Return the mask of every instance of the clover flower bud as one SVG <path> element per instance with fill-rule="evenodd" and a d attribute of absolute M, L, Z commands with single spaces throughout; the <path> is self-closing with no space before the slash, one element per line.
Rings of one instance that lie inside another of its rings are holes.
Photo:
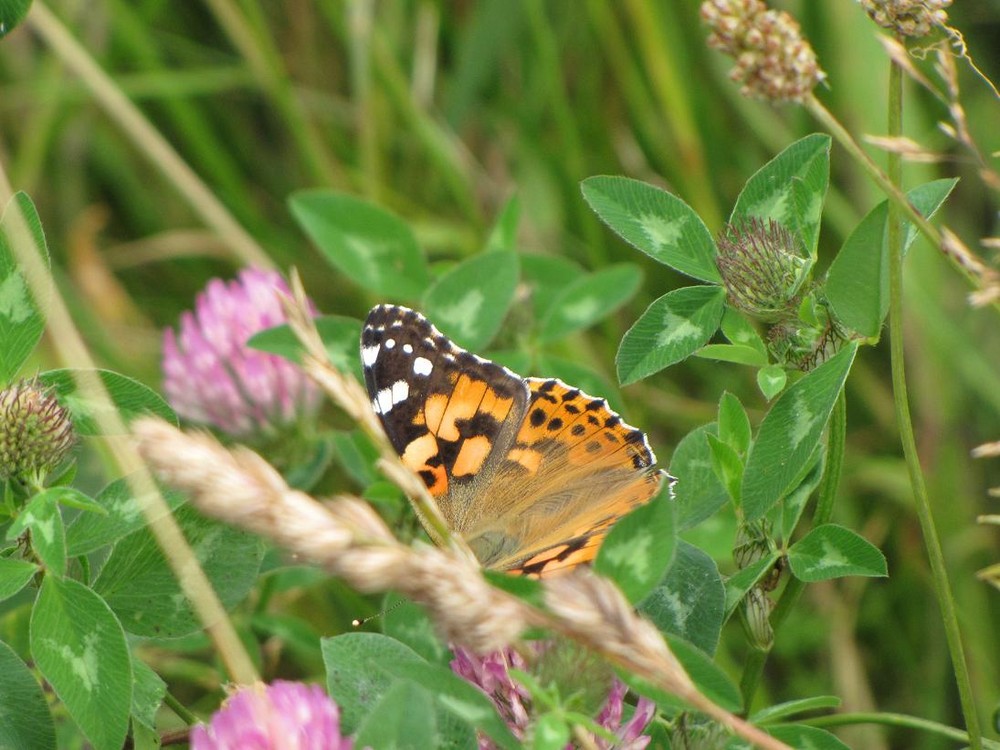
<path fill-rule="evenodd" d="M 34 378 L 20 381 L 0 391 L 0 479 L 12 478 L 40 485 L 45 476 L 61 463 L 75 443 L 76 438 L 69 412 Z"/>
<path fill-rule="evenodd" d="M 730 73 L 730 78 L 741 85 L 743 95 L 774 101 L 804 101 L 826 74 L 819 68 L 815 53 L 809 43 L 802 38 L 798 23 L 788 13 L 769 10 L 761 0 L 707 0 L 701 4 L 701 17 L 711 30 L 708 40 L 709 46 L 723 51 L 735 60 L 736 64 Z"/>
<path fill-rule="evenodd" d="M 797 238 L 780 224 L 771 220 L 765 225 L 761 219 L 753 218 L 744 225 L 727 227 L 718 242 L 719 253 L 716 260 L 730 303 L 735 307 L 765 322 L 774 322 L 793 313 L 798 304 L 798 295 L 813 263 L 802 252 Z"/>
<path fill-rule="evenodd" d="M 951 5 L 952 0 L 861 0 L 861 5 L 872 20 L 880 26 L 904 37 L 926 37 L 936 27 L 943 27 L 948 20 L 946 8 Z"/>
<path fill-rule="evenodd" d="M 747 594 L 742 603 L 744 608 L 746 630 L 751 641 L 758 649 L 769 649 L 773 644 L 774 633 L 769 619 L 773 604 L 765 592 L 759 587 L 754 587 Z"/>

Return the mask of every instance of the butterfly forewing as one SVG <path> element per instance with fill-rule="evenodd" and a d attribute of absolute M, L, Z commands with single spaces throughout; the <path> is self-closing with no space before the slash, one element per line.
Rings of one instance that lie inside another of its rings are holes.
<path fill-rule="evenodd" d="M 458 347 L 418 313 L 403 307 L 383 305 L 371 310 L 362 332 L 361 349 L 367 388 L 374 408 L 389 439 L 405 464 L 421 477 L 439 503 L 446 520 L 456 531 L 463 531 L 471 500 L 469 487 L 497 464 L 490 456 L 504 452 L 513 439 L 527 400 L 527 387 L 521 378 L 503 367 L 476 356 Z"/>

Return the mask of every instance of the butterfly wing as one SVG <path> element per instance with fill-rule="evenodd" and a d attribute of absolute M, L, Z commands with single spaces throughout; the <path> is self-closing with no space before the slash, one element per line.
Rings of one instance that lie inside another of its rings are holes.
<path fill-rule="evenodd" d="M 555 379 L 528 378 L 531 397 L 513 443 L 485 484 L 477 489 L 488 512 L 479 513 L 480 523 L 466 531 L 466 538 L 484 565 L 527 575 L 547 575 L 592 560 L 609 529 L 620 518 L 657 495 L 664 475 L 653 468 L 656 459 L 642 432 L 622 421 L 608 406 L 605 400 L 592 397 Z"/>
<path fill-rule="evenodd" d="M 362 332 L 361 353 L 369 396 L 389 439 L 404 463 L 420 477 L 437 501 L 449 528 L 463 536 L 484 566 L 532 576 L 549 575 L 593 559 L 602 540 L 616 520 L 657 495 L 663 475 L 652 467 L 656 460 L 642 432 L 624 423 L 605 403 L 555 379 L 522 378 L 506 368 L 461 349 L 418 313 L 400 306 L 380 305 L 371 310 Z"/>
<path fill-rule="evenodd" d="M 371 310 L 362 332 L 361 352 L 366 384 L 374 408 L 389 439 L 404 464 L 422 479 L 438 503 L 449 528 L 463 534 L 481 509 L 477 502 L 477 489 L 499 463 L 495 457 L 505 455 L 514 440 L 529 394 L 522 378 L 499 365 L 476 356 L 458 347 L 420 314 L 401 306 L 381 305 Z"/>

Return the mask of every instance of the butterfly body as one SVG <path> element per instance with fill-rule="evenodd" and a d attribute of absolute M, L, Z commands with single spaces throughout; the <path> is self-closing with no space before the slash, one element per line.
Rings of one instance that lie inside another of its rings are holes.
<path fill-rule="evenodd" d="M 423 480 L 450 529 L 462 536 L 485 567 L 534 576 L 549 575 L 591 560 L 612 524 L 635 507 L 651 500 L 660 489 L 663 473 L 653 468 L 656 459 L 642 432 L 626 424 L 602 399 L 593 397 L 556 379 L 524 378 L 502 366 L 459 348 L 420 314 L 401 306 L 381 305 L 371 310 L 362 332 L 361 353 L 367 389 L 388 438 L 403 462 Z"/>

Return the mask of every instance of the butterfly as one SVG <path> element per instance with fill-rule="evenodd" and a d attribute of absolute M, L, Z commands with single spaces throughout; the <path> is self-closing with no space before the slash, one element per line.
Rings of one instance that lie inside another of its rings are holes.
<path fill-rule="evenodd" d="M 462 349 L 433 326 L 423 315 L 402 306 L 380 305 L 371 309 L 361 333 L 361 355 L 368 396 L 389 440 L 404 464 L 421 478 L 438 505 L 449 529 L 463 537 L 484 567 L 534 577 L 552 575 L 592 560 L 609 529 L 619 518 L 658 495 L 665 473 L 654 468 L 656 459 L 643 432 L 627 424 L 602 400 L 553 378 L 525 378 L 504 367 Z"/>

